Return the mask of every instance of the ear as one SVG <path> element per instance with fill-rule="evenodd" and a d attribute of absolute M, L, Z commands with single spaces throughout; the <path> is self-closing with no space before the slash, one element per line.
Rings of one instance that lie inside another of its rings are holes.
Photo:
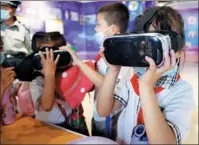
<path fill-rule="evenodd" d="M 116 34 L 120 34 L 120 28 L 116 25 L 114 23 L 113 28 L 113 33 Z"/>
<path fill-rule="evenodd" d="M 180 58 L 183 54 L 184 52 L 185 54 L 184 50 L 180 50 L 176 52 L 176 58 Z"/>

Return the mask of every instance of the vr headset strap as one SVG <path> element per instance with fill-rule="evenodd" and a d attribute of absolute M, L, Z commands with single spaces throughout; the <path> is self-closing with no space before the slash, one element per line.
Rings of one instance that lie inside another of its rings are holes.
<path fill-rule="evenodd" d="M 144 13 L 146 14 L 142 15 L 141 16 L 137 21 L 136 23 L 135 21 L 135 25 L 133 30 L 132 33 L 143 32 L 145 32 L 146 26 L 146 24 L 150 24 L 148 23 L 153 20 L 154 15 L 160 7 L 156 7 L 152 8 L 148 11 Z"/>

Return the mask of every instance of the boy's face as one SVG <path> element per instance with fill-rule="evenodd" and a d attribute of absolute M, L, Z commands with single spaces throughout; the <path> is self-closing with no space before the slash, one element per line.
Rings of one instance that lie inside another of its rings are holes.
<path fill-rule="evenodd" d="M 107 37 L 111 36 L 115 34 L 114 29 L 114 27 L 112 27 L 116 25 L 109 25 L 108 24 L 105 19 L 104 13 L 98 13 L 97 16 L 97 23 L 95 29 L 96 33 L 103 32 L 104 38 L 105 39 Z"/>
<path fill-rule="evenodd" d="M 103 31 L 109 27 L 109 26 L 105 19 L 104 18 L 104 14 L 102 13 L 98 13 L 97 16 L 97 23 L 95 29 L 96 33 Z"/>

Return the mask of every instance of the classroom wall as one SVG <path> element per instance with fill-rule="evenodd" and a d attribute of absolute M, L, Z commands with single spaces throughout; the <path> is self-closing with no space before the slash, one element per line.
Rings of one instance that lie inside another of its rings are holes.
<path fill-rule="evenodd" d="M 18 19 L 24 23 L 30 28 L 32 35 L 36 32 L 41 31 L 60 31 L 65 37 L 68 42 L 77 48 L 78 53 L 82 59 L 95 59 L 97 53 L 99 49 L 96 41 L 95 34 L 96 14 L 100 7 L 107 4 L 117 2 L 117 1 L 104 1 L 83 3 L 76 1 L 22 1 L 22 4 L 19 8 L 17 13 Z M 182 15 L 185 22 L 186 52 L 187 50 L 187 61 L 198 62 L 198 22 L 198 7 L 193 8 L 185 3 L 180 7 L 176 7 Z M 133 21 L 135 17 L 143 12 L 147 8 L 152 7 L 156 5 L 155 1 L 119 1 L 125 4 L 129 9 L 130 15 L 130 19 L 129 26 L 127 32 L 131 32 L 133 25 Z"/>

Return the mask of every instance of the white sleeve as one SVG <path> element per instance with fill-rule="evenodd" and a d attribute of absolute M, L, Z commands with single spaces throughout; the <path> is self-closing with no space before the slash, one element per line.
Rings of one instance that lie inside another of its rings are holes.
<path fill-rule="evenodd" d="M 128 83 L 128 79 L 122 79 L 116 84 L 114 92 L 114 99 L 118 101 L 122 104 L 123 107 L 126 107 L 128 100 L 129 95 L 129 91 L 127 83 Z"/>
<path fill-rule="evenodd" d="M 32 98 L 35 108 L 38 109 L 38 107 L 40 104 L 42 94 L 44 85 L 44 84 L 43 80 L 44 81 L 42 77 L 38 77 L 30 83 L 30 86 Z"/>
<path fill-rule="evenodd" d="M 166 107 L 164 109 L 164 115 L 168 123 L 173 130 L 176 136 L 176 138 L 177 144 L 181 144 L 187 137 L 190 129 L 191 120 L 191 116 L 192 110 L 194 106 L 194 102 L 193 93 L 192 87 L 186 84 L 186 85 L 181 84 L 182 86 L 178 88 L 177 87 L 173 90 L 173 94 L 170 94 L 171 99 L 168 103 Z M 183 86 L 185 87 L 182 87 Z"/>

